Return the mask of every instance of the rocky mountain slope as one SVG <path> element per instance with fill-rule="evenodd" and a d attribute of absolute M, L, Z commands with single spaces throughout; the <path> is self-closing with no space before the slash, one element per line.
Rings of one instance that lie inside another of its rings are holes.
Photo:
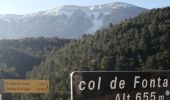
<path fill-rule="evenodd" d="M 41 36 L 48 37 L 52 37 L 56 36 L 62 38 L 78 38 L 82 36 L 83 34 L 88 33 L 93 33 L 100 28 L 108 26 L 112 21 L 113 24 L 117 24 L 122 21 L 128 18 L 136 16 L 140 13 L 147 9 L 145 9 L 130 4 L 119 2 L 114 2 L 116 3 L 112 3 L 101 5 L 83 6 L 67 5 L 50 10 L 46 11 L 43 11 L 31 14 L 23 15 L 9 15 L 11 14 L 5 15 L 0 15 L 0 38 L 16 38 L 33 37 L 37 37 Z"/>

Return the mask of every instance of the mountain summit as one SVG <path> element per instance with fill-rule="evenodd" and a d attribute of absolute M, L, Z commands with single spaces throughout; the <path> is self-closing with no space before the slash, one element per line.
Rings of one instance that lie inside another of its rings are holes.
<path fill-rule="evenodd" d="M 117 24 L 122 21 L 128 18 L 137 16 L 138 14 L 142 12 L 146 9 L 129 4 L 120 2 L 114 2 L 116 3 L 112 3 L 101 5 L 83 6 L 69 5 L 61 6 L 51 10 L 43 11 L 31 14 L 23 15 L 9 15 L 11 14 L 5 15 L 0 15 L 0 37 L 3 38 L 16 38 L 33 37 L 37 37 L 41 36 L 48 37 L 52 37 L 56 36 L 62 38 L 78 38 L 82 36 L 83 34 L 88 33 L 93 33 L 97 30 L 104 27 L 108 26 L 110 23 Z"/>

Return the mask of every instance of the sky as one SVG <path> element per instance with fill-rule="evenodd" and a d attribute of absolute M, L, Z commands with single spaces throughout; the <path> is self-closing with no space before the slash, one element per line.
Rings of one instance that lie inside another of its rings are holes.
<path fill-rule="evenodd" d="M 104 4 L 108 3 L 117 2 L 123 2 L 135 5 L 141 7 L 150 9 L 154 8 L 158 8 L 163 7 L 170 6 L 170 0 L 0 0 L 0 14 L 20 14 L 18 15 L 28 14 L 40 11 L 48 10 L 58 7 L 56 6 L 69 5 L 77 5 L 81 6 L 96 5 Z"/>

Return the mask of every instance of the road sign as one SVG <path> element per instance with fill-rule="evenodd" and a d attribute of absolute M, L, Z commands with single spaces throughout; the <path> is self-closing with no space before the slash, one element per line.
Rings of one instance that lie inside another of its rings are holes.
<path fill-rule="evenodd" d="M 1 80 L 1 82 L 2 86 L 0 86 L 1 88 L 1 92 L 4 93 L 49 93 L 49 81 L 47 80 L 17 80 L 3 79 L 5 80 Z M 2 87 L 3 85 L 3 89 Z"/>
<path fill-rule="evenodd" d="M 170 71 L 160 71 L 140 72 L 86 72 L 76 71 L 78 72 L 73 72 L 71 75 L 71 99 L 74 100 L 170 100 Z"/>

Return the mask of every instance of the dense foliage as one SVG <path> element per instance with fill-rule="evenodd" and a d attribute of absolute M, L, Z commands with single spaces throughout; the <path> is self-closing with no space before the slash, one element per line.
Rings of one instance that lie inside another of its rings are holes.
<path fill-rule="evenodd" d="M 50 93 L 46 95 L 30 94 L 20 96 L 16 95 L 14 100 L 56 100 L 60 99 L 61 100 L 65 100 L 70 99 L 70 95 L 69 76 L 70 72 L 77 70 L 110 70 L 166 70 L 170 69 L 169 64 L 170 66 L 170 7 L 160 9 L 153 9 L 148 12 L 144 12 L 139 16 L 132 19 L 129 19 L 123 22 L 118 25 L 114 26 L 112 24 L 106 29 L 99 31 L 94 35 L 84 35 L 81 39 L 72 41 L 70 43 L 58 50 L 54 50 L 47 56 L 46 60 L 41 63 L 40 66 L 34 67 L 32 71 L 28 73 L 27 78 L 32 79 L 50 79 Z"/>
<path fill-rule="evenodd" d="M 12 49 L 16 49 L 23 52 L 30 54 L 34 56 L 43 56 L 48 55 L 49 52 L 54 49 L 57 49 L 63 46 L 64 44 L 69 42 L 71 40 L 65 39 L 53 38 L 49 38 L 39 37 L 37 38 L 28 38 L 16 40 L 9 40 L 3 39 L 5 40 L 0 40 L 0 48 L 3 49 L 8 48 Z"/>
<path fill-rule="evenodd" d="M 28 38 L 16 40 L 0 40 L 0 60 L 1 76 L 3 78 L 10 78 L 12 77 L 11 74 L 9 73 L 15 73 L 14 77 L 13 75 L 13 78 L 25 78 L 26 72 L 32 70 L 33 66 L 37 65 L 38 66 L 42 60 L 43 61 L 46 57 L 46 55 L 48 55 L 50 51 L 55 50 L 61 47 L 66 43 L 70 41 L 65 39 L 51 38 L 46 38 L 40 37 L 38 38 Z"/>

